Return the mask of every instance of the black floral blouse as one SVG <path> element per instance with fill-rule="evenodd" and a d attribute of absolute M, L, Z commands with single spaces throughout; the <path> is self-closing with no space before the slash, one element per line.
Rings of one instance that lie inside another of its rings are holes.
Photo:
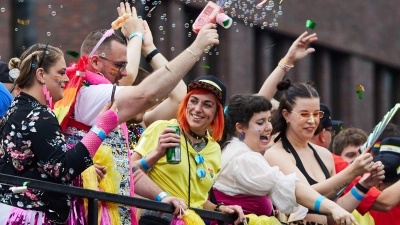
<path fill-rule="evenodd" d="M 0 125 L 0 173 L 12 175 L 68 185 L 87 168 L 93 164 L 93 162 L 88 151 L 84 145 L 79 143 L 71 149 L 68 148 L 58 122 L 52 110 L 46 106 L 41 104 L 33 97 L 21 91 L 21 95 L 14 100 Z M 45 212 L 49 219 L 55 222 L 64 222 L 67 220 L 71 204 L 70 197 L 62 194 L 37 190 L 29 190 L 24 193 L 18 194 L 14 194 L 9 190 L 10 186 L 2 184 L 0 186 L 0 202 L 6 204 L 26 209 L 30 209 Z"/>

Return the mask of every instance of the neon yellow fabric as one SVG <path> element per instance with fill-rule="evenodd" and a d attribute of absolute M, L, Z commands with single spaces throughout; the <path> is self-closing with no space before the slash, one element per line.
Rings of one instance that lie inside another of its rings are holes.
<path fill-rule="evenodd" d="M 120 185 L 121 176 L 117 170 L 115 169 L 114 162 L 112 155 L 112 151 L 110 146 L 101 145 L 93 158 L 94 163 L 106 167 L 107 174 L 101 179 L 100 184 L 97 179 L 97 174 L 94 166 L 87 168 L 81 175 L 83 182 L 83 187 L 88 189 L 95 190 L 99 190 L 110 193 L 118 194 L 118 189 Z M 110 215 L 111 221 L 102 221 L 102 224 L 110 224 L 117 225 L 121 224 L 119 211 L 118 210 L 118 204 L 110 202 L 106 203 L 107 210 Z M 102 216 L 103 208 L 103 204 L 99 204 L 98 225 L 100 223 Z M 86 216 L 87 214 L 88 201 L 86 198 L 84 200 L 85 206 Z"/>
<path fill-rule="evenodd" d="M 354 210 L 352 213 L 352 214 L 355 218 L 359 224 L 366 225 L 375 225 L 374 219 L 373 218 L 368 211 L 363 217 L 357 210 Z"/>
<path fill-rule="evenodd" d="M 149 177 L 165 191 L 172 196 L 183 198 L 188 204 L 188 173 L 189 169 L 188 160 L 188 153 L 189 151 L 191 188 L 190 193 L 190 207 L 202 208 L 208 197 L 208 192 L 211 188 L 218 173 L 219 173 L 221 164 L 221 150 L 219 145 L 212 138 L 208 133 L 207 137 L 209 141 L 204 149 L 199 152 L 206 159 L 202 165 L 197 166 L 194 158 L 197 153 L 188 142 L 187 148 L 184 135 L 181 133 L 181 163 L 177 164 L 168 164 L 164 155 L 148 173 Z M 167 126 L 174 125 L 178 125 L 176 118 L 168 121 L 162 120 L 155 122 L 146 129 L 139 141 L 136 147 L 135 151 L 144 157 L 157 148 L 159 135 Z M 207 173 L 205 178 L 201 179 L 196 174 L 198 168 L 202 167 Z"/>
<path fill-rule="evenodd" d="M 248 220 L 248 225 L 281 225 L 281 223 L 277 218 L 273 216 L 269 217 L 264 215 L 260 216 L 258 216 L 254 214 L 250 214 L 246 215 L 246 217 Z"/>

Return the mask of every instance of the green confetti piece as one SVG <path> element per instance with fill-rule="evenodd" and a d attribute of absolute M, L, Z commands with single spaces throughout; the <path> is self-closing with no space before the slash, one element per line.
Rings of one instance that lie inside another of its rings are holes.
<path fill-rule="evenodd" d="M 78 53 L 74 51 L 66 51 L 66 54 L 70 55 L 75 58 L 79 58 L 79 53 Z"/>
<path fill-rule="evenodd" d="M 23 186 L 26 186 L 31 182 L 27 181 L 23 183 Z"/>
<path fill-rule="evenodd" d="M 204 66 L 200 66 L 205 69 L 210 69 L 210 66 L 206 65 Z"/>
<path fill-rule="evenodd" d="M 363 100 L 361 99 L 363 99 L 362 91 L 357 90 L 356 92 L 357 92 L 359 99 Z"/>
<path fill-rule="evenodd" d="M 340 124 L 339 127 L 340 130 L 343 130 L 344 129 L 342 124 Z"/>
<path fill-rule="evenodd" d="M 307 20 L 306 23 L 306 27 L 308 28 L 315 29 L 316 25 L 316 23 L 311 20 Z"/>

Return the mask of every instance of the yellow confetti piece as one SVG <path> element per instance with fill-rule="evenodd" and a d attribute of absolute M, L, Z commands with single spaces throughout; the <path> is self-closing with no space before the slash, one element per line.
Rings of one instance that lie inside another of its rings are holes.
<path fill-rule="evenodd" d="M 280 3 L 278 4 L 281 4 L 283 0 L 280 0 Z"/>
<path fill-rule="evenodd" d="M 22 25 L 29 25 L 30 21 L 29 20 L 25 20 L 17 19 L 17 22 Z"/>
<path fill-rule="evenodd" d="M 360 84 L 356 86 L 358 91 L 365 91 L 364 87 Z"/>

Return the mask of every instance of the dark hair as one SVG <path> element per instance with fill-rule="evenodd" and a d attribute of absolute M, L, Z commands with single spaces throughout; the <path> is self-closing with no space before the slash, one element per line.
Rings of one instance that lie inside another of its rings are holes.
<path fill-rule="evenodd" d="M 396 124 L 392 123 L 389 123 L 381 134 L 378 139 L 378 141 L 381 141 L 386 138 L 393 137 L 400 137 L 400 126 Z"/>
<path fill-rule="evenodd" d="M 340 156 L 341 155 L 344 148 L 350 145 L 359 146 L 363 145 L 367 140 L 368 137 L 367 133 L 360 129 L 356 128 L 348 128 L 339 132 L 339 134 L 334 138 L 332 148 L 333 153 Z"/>
<path fill-rule="evenodd" d="M 39 44 L 35 44 L 27 49 L 23 52 L 20 58 L 14 58 L 10 59 L 9 64 L 10 69 L 16 68 L 20 70 L 20 73 L 15 82 L 22 89 L 31 87 L 34 83 L 36 70 L 39 68 L 43 68 L 45 72 L 48 72 L 51 67 L 63 56 L 63 52 L 59 48 L 49 45 Z"/>
<path fill-rule="evenodd" d="M 138 73 L 134 82 L 132 85 L 132 86 L 136 86 L 138 85 L 146 78 L 150 75 L 150 74 L 151 73 L 146 70 L 140 67 L 139 66 Z"/>
<path fill-rule="evenodd" d="M 278 83 L 277 88 L 280 91 L 285 91 L 283 96 L 281 97 L 279 107 L 276 113 L 273 115 L 272 120 L 273 129 L 272 134 L 281 133 L 285 132 L 287 127 L 286 121 L 281 112 L 285 109 L 290 112 L 292 111 L 293 107 L 296 103 L 296 99 L 301 98 L 305 99 L 312 98 L 319 98 L 319 95 L 313 83 L 310 82 L 306 83 L 298 83 L 292 84 L 290 80 L 288 79 Z"/>
<path fill-rule="evenodd" d="M 90 53 L 94 48 L 98 42 L 103 36 L 103 34 L 108 30 L 104 29 L 99 29 L 101 30 L 97 30 L 90 33 L 83 42 L 81 46 L 80 53 L 81 56 L 85 55 L 89 55 Z M 104 53 L 109 53 L 111 48 L 111 43 L 112 41 L 116 41 L 121 44 L 126 45 L 126 41 L 122 38 L 119 36 L 115 34 L 114 34 L 109 37 L 105 38 L 105 39 L 98 48 L 95 53 L 97 54 Z"/>
<path fill-rule="evenodd" d="M 239 123 L 246 127 L 247 127 L 250 120 L 253 116 L 255 112 L 256 113 L 267 111 L 271 111 L 272 105 L 269 100 L 262 96 L 255 95 L 251 95 L 245 94 L 247 95 L 235 95 L 230 98 L 227 110 L 225 110 L 225 124 L 223 137 L 220 143 L 222 144 L 229 140 L 231 137 L 236 136 L 236 123 Z"/>

